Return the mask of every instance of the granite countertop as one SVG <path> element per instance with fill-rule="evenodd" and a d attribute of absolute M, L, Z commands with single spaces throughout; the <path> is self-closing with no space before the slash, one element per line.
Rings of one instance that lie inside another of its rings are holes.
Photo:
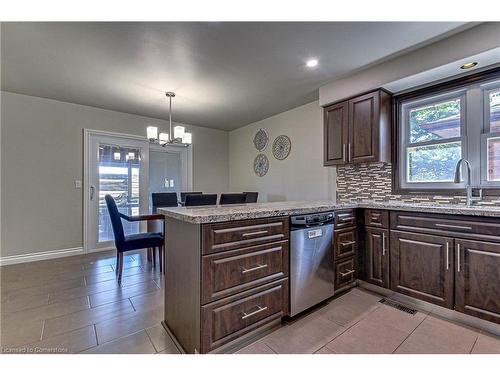
<path fill-rule="evenodd" d="M 172 218 L 195 224 L 221 222 L 268 217 L 278 217 L 352 208 L 369 208 L 436 213 L 496 217 L 500 217 L 500 206 L 477 205 L 472 207 L 461 205 L 423 203 L 412 203 L 393 201 L 386 202 L 374 201 L 361 201 L 357 203 L 335 203 L 331 201 L 293 201 L 287 202 L 253 203 L 247 204 L 189 207 L 158 208 L 158 213 L 162 213 L 168 218 Z"/>

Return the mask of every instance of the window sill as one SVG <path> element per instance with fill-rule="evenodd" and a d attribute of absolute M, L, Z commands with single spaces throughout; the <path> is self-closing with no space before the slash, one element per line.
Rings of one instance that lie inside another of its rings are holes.
<path fill-rule="evenodd" d="M 398 188 L 392 188 L 392 195 L 420 196 L 436 195 L 449 196 L 465 196 L 465 188 L 453 189 L 420 189 Z M 486 187 L 482 188 L 483 192 L 483 196 L 500 196 L 500 188 L 492 188 Z M 478 189 L 479 188 L 474 188 L 474 194 Z"/>

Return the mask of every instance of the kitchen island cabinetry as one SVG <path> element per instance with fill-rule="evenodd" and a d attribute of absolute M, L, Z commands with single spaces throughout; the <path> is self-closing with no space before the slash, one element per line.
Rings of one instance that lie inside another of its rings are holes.
<path fill-rule="evenodd" d="M 201 224 L 192 224 L 168 218 L 166 228 L 166 251 L 165 316 L 164 325 L 171 331 L 185 351 L 189 353 L 205 353 L 225 350 L 252 337 L 260 332 L 280 323 L 281 317 L 288 314 L 289 298 L 288 283 L 289 261 L 288 246 L 289 230 L 288 217 Z"/>

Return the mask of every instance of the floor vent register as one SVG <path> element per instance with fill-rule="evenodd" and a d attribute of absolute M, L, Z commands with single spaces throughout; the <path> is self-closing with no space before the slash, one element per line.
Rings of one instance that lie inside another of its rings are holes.
<path fill-rule="evenodd" d="M 389 300 L 385 298 L 382 298 L 379 302 L 386 305 L 390 306 L 394 308 L 412 315 L 414 315 L 418 312 L 416 311 L 418 310 L 410 308 L 399 303 L 394 301 Z"/>

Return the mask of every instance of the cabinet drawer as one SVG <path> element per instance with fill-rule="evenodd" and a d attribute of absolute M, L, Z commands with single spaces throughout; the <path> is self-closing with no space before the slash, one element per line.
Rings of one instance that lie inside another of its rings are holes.
<path fill-rule="evenodd" d="M 274 320 L 279 318 L 288 312 L 288 279 L 284 279 L 276 282 L 209 304 L 202 307 L 202 353 L 209 352 Z"/>
<path fill-rule="evenodd" d="M 424 233 L 444 235 L 448 236 L 453 235 L 464 238 L 480 238 L 497 241 L 500 241 L 500 219 L 496 218 L 473 217 L 450 215 L 439 215 L 425 214 L 414 212 L 391 212 L 391 228 L 406 231 L 416 231 Z"/>
<path fill-rule="evenodd" d="M 250 247 L 238 250 L 231 251 L 204 256 L 202 260 L 202 303 L 207 303 L 284 277 L 288 275 L 288 241 L 281 241 L 281 242 Z"/>
<path fill-rule="evenodd" d="M 355 255 L 357 246 L 356 237 L 356 228 L 352 228 L 350 229 L 344 229 L 338 230 L 334 232 L 334 242 L 335 260 L 346 257 Z"/>
<path fill-rule="evenodd" d="M 278 241 L 283 240 L 288 238 L 288 217 L 276 219 L 276 218 L 250 220 L 213 224 L 207 224 L 203 225 L 203 254 L 207 254 L 250 246 L 258 244 Z"/>
<path fill-rule="evenodd" d="M 355 211 L 354 209 L 350 209 L 348 210 L 336 211 L 335 214 L 335 228 L 337 229 L 350 227 L 356 225 L 356 218 Z"/>
<path fill-rule="evenodd" d="M 374 227 L 389 228 L 389 212 L 384 210 L 370 209 L 365 209 L 364 212 L 365 225 Z"/>
<path fill-rule="evenodd" d="M 351 286 L 356 280 L 356 267 L 354 258 L 350 258 L 344 260 L 338 261 L 335 265 L 335 292 L 346 288 Z"/>

